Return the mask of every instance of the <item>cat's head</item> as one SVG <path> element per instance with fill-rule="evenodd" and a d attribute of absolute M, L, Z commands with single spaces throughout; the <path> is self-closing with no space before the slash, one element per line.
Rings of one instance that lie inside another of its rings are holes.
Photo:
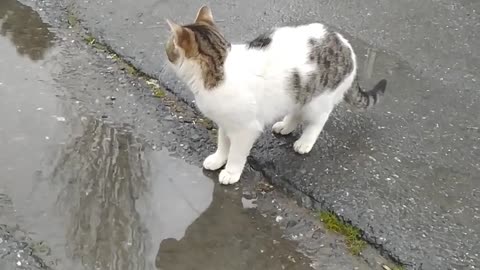
<path fill-rule="evenodd" d="M 223 65 L 230 49 L 230 44 L 220 32 L 215 24 L 211 10 L 206 5 L 199 9 L 194 23 L 186 25 L 179 25 L 167 19 L 167 22 L 170 28 L 171 35 L 165 46 L 165 50 L 169 61 L 180 75 L 188 81 L 195 80 L 196 77 L 201 80 L 204 88 L 208 90 L 218 85 L 224 78 L 224 72 Z"/>

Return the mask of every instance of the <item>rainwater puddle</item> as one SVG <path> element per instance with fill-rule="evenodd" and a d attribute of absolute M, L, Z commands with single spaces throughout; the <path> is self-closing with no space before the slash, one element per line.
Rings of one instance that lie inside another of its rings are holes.
<path fill-rule="evenodd" d="M 121 123 L 106 123 L 88 114 L 79 112 L 71 101 L 61 99 L 63 89 L 51 75 L 52 70 L 58 69 L 54 55 L 61 49 L 54 46 L 54 36 L 35 12 L 13 0 L 2 0 L 0 4 L 0 169 L 2 176 L 0 183 L 0 269 L 79 269 L 145 270 L 152 269 L 230 269 L 310 269 L 308 261 L 298 254 L 294 243 L 282 239 L 282 232 L 270 223 L 257 211 L 253 200 L 242 199 L 242 191 L 218 186 L 197 167 L 188 164 L 163 150 L 154 150 L 146 143 L 132 134 L 132 127 Z"/>

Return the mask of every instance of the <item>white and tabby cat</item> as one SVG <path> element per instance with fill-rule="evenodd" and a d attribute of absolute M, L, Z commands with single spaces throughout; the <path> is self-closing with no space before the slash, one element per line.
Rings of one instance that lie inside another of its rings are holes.
<path fill-rule="evenodd" d="M 385 91 L 386 81 L 382 80 L 371 91 L 363 91 L 359 86 L 357 79 L 357 66 L 355 54 L 349 42 L 341 35 L 318 23 L 291 27 L 281 27 L 268 32 L 245 44 L 231 45 L 224 37 L 216 26 L 210 9 L 205 6 L 199 10 L 194 23 L 182 26 L 168 21 L 172 35 L 166 46 L 167 56 L 178 75 L 188 84 L 195 96 L 196 104 L 204 115 L 214 121 L 218 126 L 218 147 L 215 153 L 206 158 L 203 164 L 205 169 L 216 170 L 227 164 L 218 177 L 221 184 L 232 184 L 239 180 L 251 148 L 265 127 L 283 118 L 273 125 L 273 131 L 283 135 L 290 134 L 300 123 L 304 124 L 303 133 L 294 144 L 295 151 L 301 154 L 310 152 L 334 107 L 343 100 L 359 109 L 365 109 L 375 104 Z"/>

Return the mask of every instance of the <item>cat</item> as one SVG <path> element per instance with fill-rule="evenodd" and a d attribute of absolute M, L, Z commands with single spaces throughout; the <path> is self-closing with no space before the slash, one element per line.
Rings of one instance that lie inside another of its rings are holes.
<path fill-rule="evenodd" d="M 385 91 L 387 82 L 382 79 L 371 91 L 363 91 L 358 83 L 356 57 L 351 45 L 342 35 L 331 30 L 322 24 L 316 23 L 291 27 L 280 27 L 264 33 L 248 43 L 232 45 L 225 38 L 215 24 L 211 9 L 204 5 L 198 11 L 194 23 L 182 26 L 167 19 L 171 34 L 165 46 L 167 58 L 179 77 L 189 86 L 195 97 L 196 103 L 201 112 L 218 125 L 218 135 L 217 150 L 203 161 L 203 168 L 210 170 L 217 170 L 226 165 L 219 175 L 219 183 L 224 184 L 233 184 L 239 180 L 252 147 L 266 125 L 276 122 L 272 127 L 273 132 L 283 135 L 291 134 L 299 124 L 304 123 L 303 133 L 293 146 L 294 150 L 301 155 L 310 152 L 334 107 L 343 100 L 360 110 L 364 110 L 376 104 Z"/>

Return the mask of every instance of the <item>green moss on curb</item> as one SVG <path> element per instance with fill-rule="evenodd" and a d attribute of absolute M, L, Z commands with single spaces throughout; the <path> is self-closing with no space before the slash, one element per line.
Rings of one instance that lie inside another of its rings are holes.
<path fill-rule="evenodd" d="M 96 39 L 94 37 L 90 36 L 86 36 L 84 39 L 85 42 L 89 45 L 94 45 L 96 41 Z"/>
<path fill-rule="evenodd" d="M 98 42 L 94 37 L 88 34 L 84 34 L 83 40 L 89 45 L 96 49 L 109 54 L 110 58 L 119 64 L 121 69 L 127 73 L 132 76 L 137 77 L 142 80 L 148 85 L 151 90 L 153 96 L 158 98 L 162 98 L 166 96 L 165 91 L 159 84 L 158 81 L 152 78 L 140 71 L 134 66 L 128 62 L 123 59 L 117 54 L 107 46 L 103 44 Z"/>
<path fill-rule="evenodd" d="M 76 16 L 71 13 L 69 13 L 67 19 L 69 26 L 73 27 L 72 28 L 77 26 L 78 22 L 78 20 Z"/>
<path fill-rule="evenodd" d="M 327 229 L 334 232 L 342 235 L 345 237 L 345 241 L 348 249 L 353 255 L 359 255 L 366 246 L 366 242 L 361 238 L 361 234 L 359 229 L 351 225 L 344 222 L 338 218 L 338 216 L 331 212 L 324 211 L 320 213 L 320 219 L 325 225 Z"/>
<path fill-rule="evenodd" d="M 166 93 L 165 93 L 164 89 L 161 88 L 158 83 L 155 79 L 148 79 L 147 78 L 146 83 L 150 88 L 152 91 L 152 95 L 155 97 L 160 98 L 165 97 Z"/>

